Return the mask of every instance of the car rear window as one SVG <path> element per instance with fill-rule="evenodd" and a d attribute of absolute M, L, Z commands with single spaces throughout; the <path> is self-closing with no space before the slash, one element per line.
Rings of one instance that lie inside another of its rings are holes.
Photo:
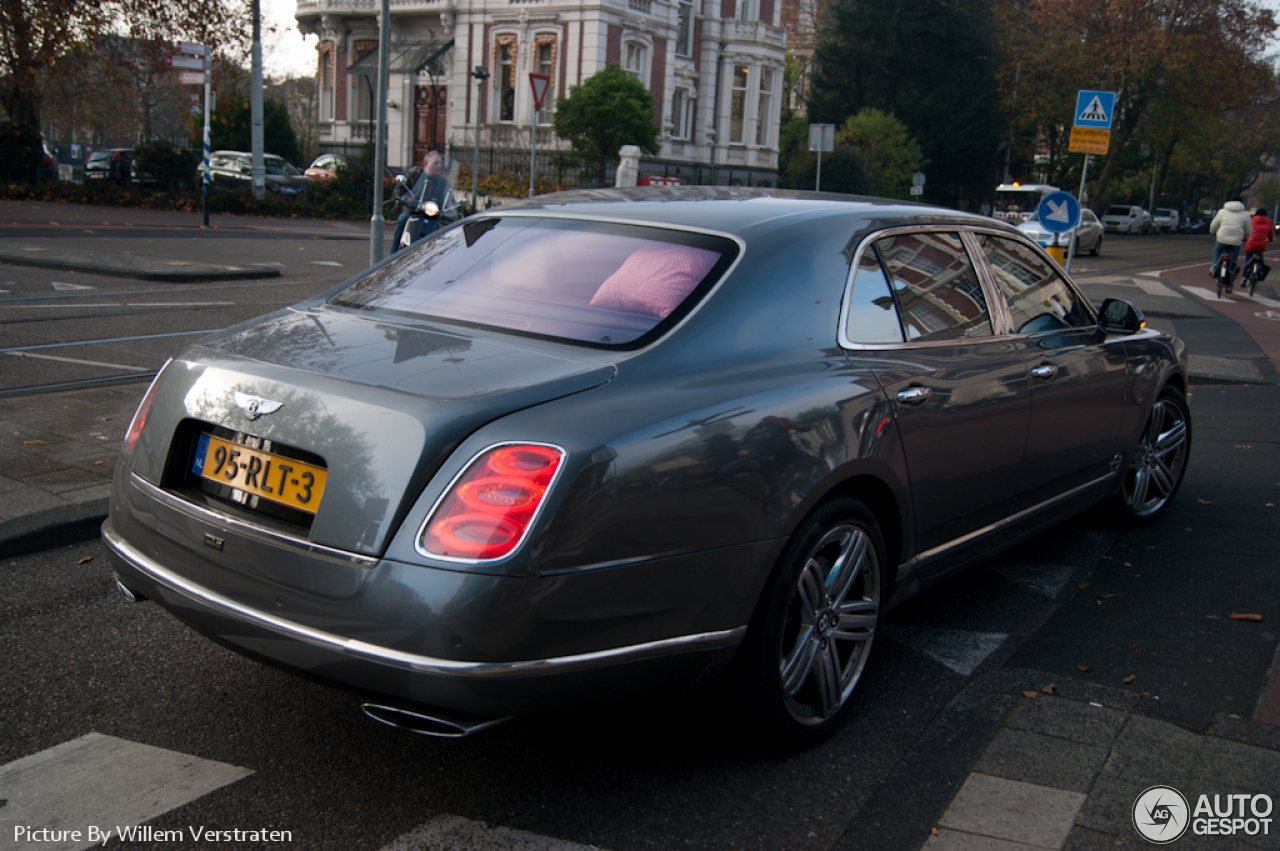
<path fill-rule="evenodd" d="M 484 327 L 602 347 L 642 344 L 686 313 L 719 278 L 737 254 L 737 244 L 726 238 L 651 227 L 575 220 L 509 216 L 470 219 L 412 247 L 396 259 L 329 299 L 333 305 Z"/>

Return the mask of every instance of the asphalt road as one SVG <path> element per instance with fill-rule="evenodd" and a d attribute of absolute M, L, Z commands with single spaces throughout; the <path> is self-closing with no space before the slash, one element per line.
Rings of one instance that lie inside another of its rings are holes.
<path fill-rule="evenodd" d="M 1200 734 L 1226 718 L 1252 719 L 1265 708 L 1280 616 L 1276 563 L 1279 390 L 1273 386 L 1198 386 L 1191 398 L 1196 438 L 1186 483 L 1167 517 L 1154 526 L 1122 531 L 1096 511 L 1039 536 L 892 613 L 870 680 L 847 722 L 831 739 L 803 752 L 780 752 L 758 744 L 735 723 L 732 703 L 715 691 L 582 713 L 518 719 L 463 741 L 432 740 L 384 727 L 360 716 L 357 698 L 257 664 L 203 639 L 151 604 L 130 605 L 115 591 L 101 543 L 91 542 L 0 561 L 0 642 L 5 658 L 0 677 L 0 827 L 11 832 L 23 805 L 4 766 L 47 757 L 77 741 L 113 747 L 103 769 L 111 776 L 166 752 L 177 754 L 190 792 L 123 822 L 183 833 L 107 843 L 112 848 L 278 847 L 350 849 L 430 848 L 637 849 L 918 849 L 1008 715 L 1038 690 L 1169 721 Z M 241 321 L 330 287 L 365 265 L 368 243 L 305 234 L 75 233 L 61 225 L 21 228 L 24 241 L 109 240 L 111 249 L 163 257 L 279 264 L 280 277 L 263 281 L 173 285 L 10 266 L 0 267 L 2 348 L 58 357 L 0 356 L 0 387 L 43 385 L 154 370 L 197 332 Z M 1073 271 L 1085 281 L 1205 262 L 1212 245 L 1200 237 L 1133 237 L 1108 240 L 1100 258 L 1080 258 Z M 59 802 L 62 824 L 79 826 L 111 803 L 114 791 L 145 782 L 125 775 L 88 784 L 85 795 Z M 192 826 L 220 830 L 289 830 L 288 842 L 192 840 Z M 0 847 L 58 847 L 17 843 L 6 831 Z M 1240 611 L 1260 615 L 1261 621 L 1231 619 Z"/>

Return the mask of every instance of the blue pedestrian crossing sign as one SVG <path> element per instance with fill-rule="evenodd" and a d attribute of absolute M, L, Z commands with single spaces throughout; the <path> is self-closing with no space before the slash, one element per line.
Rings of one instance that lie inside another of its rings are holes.
<path fill-rule="evenodd" d="M 1116 93 L 1111 91 L 1079 90 L 1075 110 L 1075 118 L 1073 126 L 1104 129 L 1111 129 L 1116 97 Z"/>
<path fill-rule="evenodd" d="M 1064 233 L 1071 230 L 1078 224 L 1080 217 L 1080 205 L 1076 198 L 1068 192 L 1058 190 L 1043 196 L 1037 210 L 1037 215 L 1042 228 L 1051 233 Z"/>

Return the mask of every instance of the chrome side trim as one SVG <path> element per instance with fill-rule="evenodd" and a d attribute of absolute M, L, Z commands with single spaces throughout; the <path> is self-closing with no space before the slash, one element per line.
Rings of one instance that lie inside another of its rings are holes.
<path fill-rule="evenodd" d="M 746 633 L 746 625 L 731 629 L 682 636 L 587 653 L 533 660 L 494 663 L 455 661 L 397 651 L 362 641 L 346 638 L 299 624 L 243 605 L 183 578 L 146 556 L 123 540 L 107 521 L 102 528 L 102 538 L 115 555 L 157 583 L 221 613 L 283 636 L 351 657 L 418 673 L 470 678 L 497 678 L 579 671 L 616 663 L 634 661 L 698 649 L 711 649 L 736 646 Z"/>
<path fill-rule="evenodd" d="M 148 482 L 131 471 L 130 483 L 149 497 L 177 511 L 217 525 L 234 529 L 238 534 L 264 542 L 285 546 L 312 554 L 353 564 L 360 567 L 373 568 L 379 559 L 319 544 L 302 537 L 250 523 L 223 512 L 185 500 Z"/>
<path fill-rule="evenodd" d="M 915 564 L 923 564 L 941 557 L 949 551 L 1023 521 L 1035 514 L 1099 486 L 1108 480 L 1116 478 L 1116 472 L 1113 471 L 1034 506 L 1004 518 L 983 528 L 969 533 L 918 555 L 910 561 Z"/>

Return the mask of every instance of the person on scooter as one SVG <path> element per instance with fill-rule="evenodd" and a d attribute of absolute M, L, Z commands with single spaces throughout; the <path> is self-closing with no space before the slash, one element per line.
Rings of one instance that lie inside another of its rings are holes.
<path fill-rule="evenodd" d="M 433 200 L 442 212 L 449 209 L 448 199 L 451 193 L 451 188 L 448 178 L 443 175 L 444 161 L 440 153 L 433 150 L 424 157 L 423 170 L 413 186 L 412 193 L 419 202 L 423 204 Z M 398 216 L 392 243 L 395 249 L 399 248 L 403 232 L 409 221 L 411 213 L 403 209 Z M 428 218 L 423 221 L 421 234 L 414 235 L 414 239 L 419 239 L 429 234 L 439 227 L 439 218 Z"/>

